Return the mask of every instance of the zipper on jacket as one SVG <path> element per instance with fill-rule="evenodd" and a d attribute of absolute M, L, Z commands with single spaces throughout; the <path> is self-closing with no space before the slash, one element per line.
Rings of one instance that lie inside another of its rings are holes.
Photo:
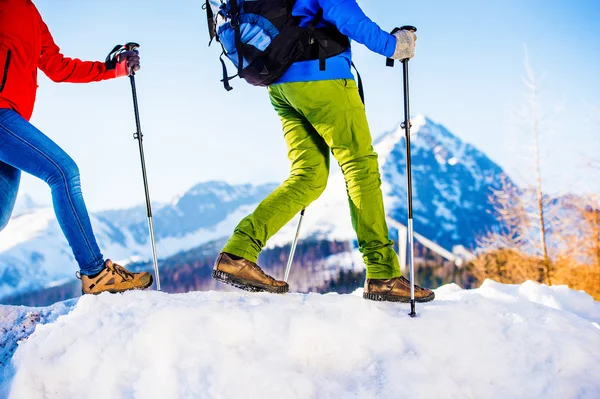
<path fill-rule="evenodd" d="M 7 52 L 5 67 L 4 68 L 2 81 L 0 83 L 0 92 L 2 92 L 6 83 L 7 79 L 7 76 L 10 64 L 11 58 L 11 52 L 10 48 Z"/>

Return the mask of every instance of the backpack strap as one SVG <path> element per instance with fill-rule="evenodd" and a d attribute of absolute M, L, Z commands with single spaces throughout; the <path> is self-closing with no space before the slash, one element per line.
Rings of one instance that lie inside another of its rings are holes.
<path fill-rule="evenodd" d="M 321 7 L 313 19 L 309 24 L 307 28 L 311 34 L 310 40 L 309 44 L 313 44 L 316 42 L 318 46 L 318 51 L 319 67 L 320 71 L 326 71 L 326 60 L 327 56 L 325 48 L 327 43 L 323 43 L 323 40 L 316 38 L 315 32 L 317 25 L 321 22 L 323 18 L 324 12 Z"/>
<path fill-rule="evenodd" d="M 335 26 L 328 26 L 317 28 L 317 25 L 323 21 L 324 10 L 321 8 L 314 17 L 307 27 L 308 35 L 308 47 L 305 53 L 303 60 L 308 60 L 319 59 L 319 71 L 325 71 L 327 58 L 343 53 L 349 48 L 350 44 L 349 38 L 341 33 Z M 315 44 L 318 48 L 313 48 Z"/>
<path fill-rule="evenodd" d="M 360 97 L 362 101 L 363 105 L 365 105 L 365 97 L 363 84 L 361 76 L 359 72 L 354 63 L 353 61 L 351 64 L 351 65 L 354 69 L 356 71 L 357 77 L 358 89 Z"/>
<path fill-rule="evenodd" d="M 324 12 L 322 8 L 321 7 L 315 16 L 314 16 L 313 20 L 309 23 L 308 28 L 309 30 L 314 31 L 319 23 L 323 20 Z"/>
<path fill-rule="evenodd" d="M 216 26 L 213 12 L 209 2 L 209 0 L 206 0 L 204 7 L 206 9 L 209 34 L 210 39 L 209 43 L 209 47 L 216 35 Z"/>
<path fill-rule="evenodd" d="M 288 9 L 289 15 L 292 15 L 293 8 L 295 4 L 295 0 L 286 0 L 287 7 Z"/>
<path fill-rule="evenodd" d="M 322 7 L 315 16 L 308 26 L 308 29 L 311 33 L 310 44 L 317 40 L 319 47 L 319 51 L 318 55 L 319 59 L 319 67 L 320 71 L 326 71 L 326 66 L 328 39 L 318 39 L 315 34 L 317 25 L 323 20 L 324 12 Z M 324 29 L 319 29 L 326 35 L 337 41 L 343 46 L 346 42 L 349 44 L 348 38 L 336 29 L 322 28 Z M 360 74 L 353 61 L 351 65 L 357 73 L 357 82 L 359 94 L 363 105 L 365 104 L 365 97 L 362 79 Z"/>
<path fill-rule="evenodd" d="M 243 76 L 243 64 L 244 58 L 241 38 L 240 15 L 240 8 L 237 0 L 230 0 L 229 4 L 230 4 L 231 21 L 231 25 L 234 29 L 235 41 L 236 50 L 238 54 L 238 75 L 241 79 Z"/>
<path fill-rule="evenodd" d="M 222 65 L 223 77 L 222 81 L 225 89 L 227 90 L 225 91 L 229 91 L 233 90 L 228 81 L 236 76 L 229 77 L 226 65 L 223 59 L 223 55 L 225 54 L 225 50 L 224 49 L 219 58 L 219 59 Z"/>
<path fill-rule="evenodd" d="M 216 23 L 214 18 L 214 14 L 210 5 L 209 0 L 206 1 L 203 7 L 206 9 L 207 15 L 208 27 L 210 40 L 208 45 L 210 46 L 215 37 L 217 37 L 217 41 L 219 41 L 216 32 Z M 219 58 L 222 65 L 223 76 L 222 80 L 224 87 L 227 91 L 231 91 L 232 87 L 230 86 L 229 81 L 232 77 L 229 77 L 226 65 L 223 59 L 223 55 L 225 54 L 224 49 Z"/>

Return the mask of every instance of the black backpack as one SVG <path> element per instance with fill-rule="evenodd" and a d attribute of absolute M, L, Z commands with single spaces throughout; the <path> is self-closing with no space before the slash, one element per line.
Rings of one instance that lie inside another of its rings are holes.
<path fill-rule="evenodd" d="M 223 70 L 223 82 L 226 90 L 232 90 L 226 66 L 222 56 L 226 55 L 237 68 L 237 76 L 256 86 L 267 86 L 277 81 L 294 62 L 320 59 L 320 70 L 326 70 L 326 59 L 347 51 L 350 45 L 349 39 L 334 27 L 315 28 L 323 19 L 323 10 L 320 11 L 306 28 L 299 27 L 298 19 L 292 16 L 292 10 L 295 0 L 206 0 L 205 8 L 207 13 L 210 41 L 209 46 L 215 38 L 221 45 L 223 49 L 220 59 Z"/>

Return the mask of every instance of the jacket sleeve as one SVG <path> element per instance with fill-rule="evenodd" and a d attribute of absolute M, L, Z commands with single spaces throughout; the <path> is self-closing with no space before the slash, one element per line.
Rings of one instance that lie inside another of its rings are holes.
<path fill-rule="evenodd" d="M 372 51 L 387 57 L 391 57 L 395 51 L 396 41 L 395 37 L 384 31 L 376 24 L 366 16 L 358 4 L 356 0 L 318 0 L 319 4 L 323 10 L 323 16 L 324 20 L 336 26 L 339 31 L 351 39 L 364 45 Z"/>
<path fill-rule="evenodd" d="M 116 77 L 116 73 L 114 70 L 108 71 L 105 66 L 104 62 L 83 61 L 66 57 L 61 53 L 46 25 L 40 16 L 41 40 L 42 46 L 38 66 L 53 82 L 61 82 L 84 83 L 99 81 Z"/>

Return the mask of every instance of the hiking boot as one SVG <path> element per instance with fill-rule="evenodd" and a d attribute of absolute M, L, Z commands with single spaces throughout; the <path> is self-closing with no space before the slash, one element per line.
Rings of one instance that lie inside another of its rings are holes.
<path fill-rule="evenodd" d="M 109 259 L 105 261 L 104 269 L 93 277 L 84 275 L 77 274 L 82 283 L 82 290 L 83 294 L 99 294 L 103 292 L 116 293 L 131 290 L 142 290 L 152 285 L 153 281 L 152 275 L 148 272 L 134 273 L 115 263 Z"/>
<path fill-rule="evenodd" d="M 279 281 L 268 275 L 256 264 L 245 259 L 223 252 L 219 256 L 215 263 L 212 275 L 215 279 L 223 283 L 228 284 L 247 291 L 256 292 L 266 291 L 266 292 L 283 294 L 289 292 L 289 287 L 287 283 L 283 281 Z"/>
<path fill-rule="evenodd" d="M 410 282 L 402 276 L 400 277 L 385 280 L 379 279 L 367 279 L 365 283 L 363 298 L 376 301 L 402 302 L 406 303 L 410 302 L 411 297 L 410 292 Z M 428 289 L 415 285 L 415 302 L 428 302 L 434 300 L 435 296 L 434 292 Z"/>

